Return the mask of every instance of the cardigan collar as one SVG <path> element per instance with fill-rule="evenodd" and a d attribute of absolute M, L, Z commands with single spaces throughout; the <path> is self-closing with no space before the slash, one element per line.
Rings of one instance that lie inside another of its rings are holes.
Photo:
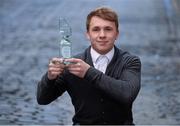
<path fill-rule="evenodd" d="M 85 62 L 86 62 L 90 65 L 94 67 L 91 55 L 90 50 L 91 50 L 91 46 L 89 46 L 85 51 L 85 57 L 84 58 Z M 114 54 L 111 61 L 110 62 L 108 66 L 112 66 L 110 65 L 115 61 L 116 61 L 117 58 L 119 54 L 120 56 L 120 51 L 119 50 L 115 45 L 114 47 Z"/>

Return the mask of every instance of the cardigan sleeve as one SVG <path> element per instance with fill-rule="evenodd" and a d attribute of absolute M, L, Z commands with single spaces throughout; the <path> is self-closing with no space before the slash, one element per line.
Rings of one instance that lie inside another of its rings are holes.
<path fill-rule="evenodd" d="M 86 79 L 96 86 L 96 87 L 100 89 L 110 96 L 112 98 L 116 100 L 121 103 L 123 103 L 130 106 L 135 99 L 140 89 L 141 71 L 141 63 L 139 58 L 137 57 L 132 57 L 123 60 L 123 64 L 124 64 L 122 69 L 118 69 L 116 65 L 116 68 L 112 70 L 114 70 L 114 71 L 118 70 L 122 70 L 121 71 L 117 73 L 121 73 L 120 78 L 116 79 L 112 77 L 106 75 L 96 69 L 92 67 L 89 68 L 85 76 L 85 80 Z"/>
<path fill-rule="evenodd" d="M 66 91 L 66 87 L 63 80 L 62 80 L 60 76 L 58 79 L 53 80 L 49 80 L 47 76 L 47 72 L 42 78 L 41 81 L 38 82 L 37 89 L 37 98 L 36 96 L 38 104 L 45 105 L 50 103 L 56 99 Z"/>

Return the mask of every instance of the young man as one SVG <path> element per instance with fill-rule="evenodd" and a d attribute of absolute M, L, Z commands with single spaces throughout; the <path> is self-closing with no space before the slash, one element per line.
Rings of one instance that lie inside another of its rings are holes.
<path fill-rule="evenodd" d="M 133 124 L 132 105 L 140 89 L 141 69 L 141 64 L 139 58 L 121 50 L 117 48 L 114 44 L 119 34 L 118 25 L 118 16 L 111 8 L 102 7 L 94 10 L 87 16 L 87 20 L 86 24 L 87 28 L 87 38 L 90 40 L 91 44 L 84 52 L 70 59 L 64 59 L 68 62 L 74 62 L 71 64 L 66 65 L 62 63 L 62 58 L 52 58 L 49 64 L 47 73 L 43 76 L 41 80 L 38 84 L 37 95 L 37 99 L 38 103 L 43 105 L 48 104 L 53 101 L 67 91 L 70 96 L 72 100 L 72 103 L 75 109 L 75 114 L 73 118 L 73 124 Z"/>

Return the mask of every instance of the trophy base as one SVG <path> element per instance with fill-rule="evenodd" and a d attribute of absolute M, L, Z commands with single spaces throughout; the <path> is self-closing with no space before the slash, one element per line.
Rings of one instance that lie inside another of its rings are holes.
<path fill-rule="evenodd" d="M 63 59 L 63 64 L 67 65 L 72 64 L 77 64 L 74 62 L 69 62 L 64 60 L 67 59 L 69 58 L 64 58 L 66 59 Z"/>
<path fill-rule="evenodd" d="M 72 64 L 71 62 L 64 61 L 63 64 L 67 65 Z"/>

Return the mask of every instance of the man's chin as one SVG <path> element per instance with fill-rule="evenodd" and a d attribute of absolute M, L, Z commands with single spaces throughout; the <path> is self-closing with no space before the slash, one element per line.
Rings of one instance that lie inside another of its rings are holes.
<path fill-rule="evenodd" d="M 105 50 L 103 47 L 101 50 L 101 47 L 98 51 L 98 54 L 99 52 L 102 56 L 103 55 L 109 52 L 109 50 Z"/>

